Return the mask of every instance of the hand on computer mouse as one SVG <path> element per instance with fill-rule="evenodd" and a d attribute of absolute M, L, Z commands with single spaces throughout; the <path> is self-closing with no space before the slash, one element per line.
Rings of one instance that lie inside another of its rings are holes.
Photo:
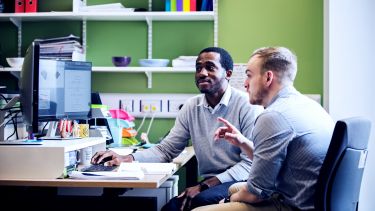
<path fill-rule="evenodd" d="M 112 156 L 107 156 L 109 157 L 105 157 L 97 164 L 103 164 L 103 166 L 105 162 L 106 163 L 108 161 L 112 160 Z"/>
<path fill-rule="evenodd" d="M 108 150 L 106 151 L 102 151 L 95 153 L 96 154 L 92 157 L 91 162 L 93 164 L 103 164 L 107 166 L 120 165 L 122 161 L 123 162 L 131 162 L 134 160 L 132 155 L 128 155 L 124 156 L 118 154 L 112 151 Z"/>

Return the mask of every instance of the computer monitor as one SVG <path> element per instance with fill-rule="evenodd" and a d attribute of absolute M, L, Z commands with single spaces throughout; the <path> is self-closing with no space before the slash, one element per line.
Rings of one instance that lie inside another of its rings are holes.
<path fill-rule="evenodd" d="M 85 119 L 89 119 L 91 115 L 91 76 L 92 66 L 91 62 L 67 61 L 47 59 L 40 59 L 40 42 L 34 40 L 27 50 L 24 61 L 21 73 L 20 88 L 20 98 L 23 117 L 25 123 L 29 134 L 39 135 L 38 122 L 57 121 L 61 119 L 80 120 Z"/>

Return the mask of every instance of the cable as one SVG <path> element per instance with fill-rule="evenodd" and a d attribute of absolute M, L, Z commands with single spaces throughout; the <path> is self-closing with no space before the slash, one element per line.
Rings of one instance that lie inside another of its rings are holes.
<path fill-rule="evenodd" d="M 147 113 L 145 113 L 145 114 L 140 125 L 136 131 L 137 131 L 138 134 L 139 131 L 142 127 L 144 123 L 146 116 L 147 118 Z"/>
<path fill-rule="evenodd" d="M 12 134 L 7 137 L 6 140 L 10 140 L 8 139 L 13 136 L 16 132 L 16 130 L 14 130 Z"/>
<path fill-rule="evenodd" d="M 17 117 L 18 114 L 22 112 L 19 111 L 15 113 L 14 113 L 11 118 L 7 121 L 4 121 L 0 126 L 1 127 L 7 125 L 11 120 L 13 123 L 14 129 L 13 133 L 6 138 L 6 140 L 7 140 L 15 134 L 16 134 L 16 138 L 18 139 L 18 136 L 17 125 L 14 121 L 14 118 Z"/>
<path fill-rule="evenodd" d="M 146 133 L 148 135 L 152 125 L 156 112 L 154 112 L 152 116 Z"/>
<path fill-rule="evenodd" d="M 7 104 L 8 102 L 8 101 L 6 97 L 2 94 L 0 94 L 0 96 L 4 99 Z"/>
<path fill-rule="evenodd" d="M 16 137 L 17 140 L 18 138 L 18 131 L 17 120 L 17 116 L 18 112 L 15 117 L 12 118 L 13 125 L 14 129 L 14 133 L 13 134 L 15 133 Z"/>
<path fill-rule="evenodd" d="M 12 122 L 12 118 L 20 113 L 21 112 L 17 112 L 12 115 L 11 119 L 10 119 L 7 121 L 4 120 L 3 123 L 0 124 L 0 128 L 1 127 L 8 124 L 11 120 Z"/>
<path fill-rule="evenodd" d="M 44 131 L 49 122 L 46 122 L 46 123 L 43 128 L 41 132 L 42 136 L 44 133 Z"/>

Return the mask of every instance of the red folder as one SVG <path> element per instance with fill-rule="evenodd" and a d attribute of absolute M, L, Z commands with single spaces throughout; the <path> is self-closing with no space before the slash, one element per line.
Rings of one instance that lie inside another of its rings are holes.
<path fill-rule="evenodd" d="M 37 12 L 37 0 L 25 0 L 25 11 L 26 13 Z"/>
<path fill-rule="evenodd" d="M 15 0 L 15 13 L 21 13 L 25 12 L 24 1 L 25 0 Z"/>
<path fill-rule="evenodd" d="M 196 0 L 190 0 L 190 11 L 197 11 L 196 2 L 197 4 Z"/>

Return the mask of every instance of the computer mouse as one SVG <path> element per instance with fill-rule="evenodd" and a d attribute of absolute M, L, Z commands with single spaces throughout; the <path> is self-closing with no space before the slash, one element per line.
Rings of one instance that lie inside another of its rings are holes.
<path fill-rule="evenodd" d="M 107 156 L 109 157 L 105 157 L 102 161 L 101 159 L 100 163 L 97 164 L 103 164 L 108 161 L 112 160 L 112 156 Z"/>

